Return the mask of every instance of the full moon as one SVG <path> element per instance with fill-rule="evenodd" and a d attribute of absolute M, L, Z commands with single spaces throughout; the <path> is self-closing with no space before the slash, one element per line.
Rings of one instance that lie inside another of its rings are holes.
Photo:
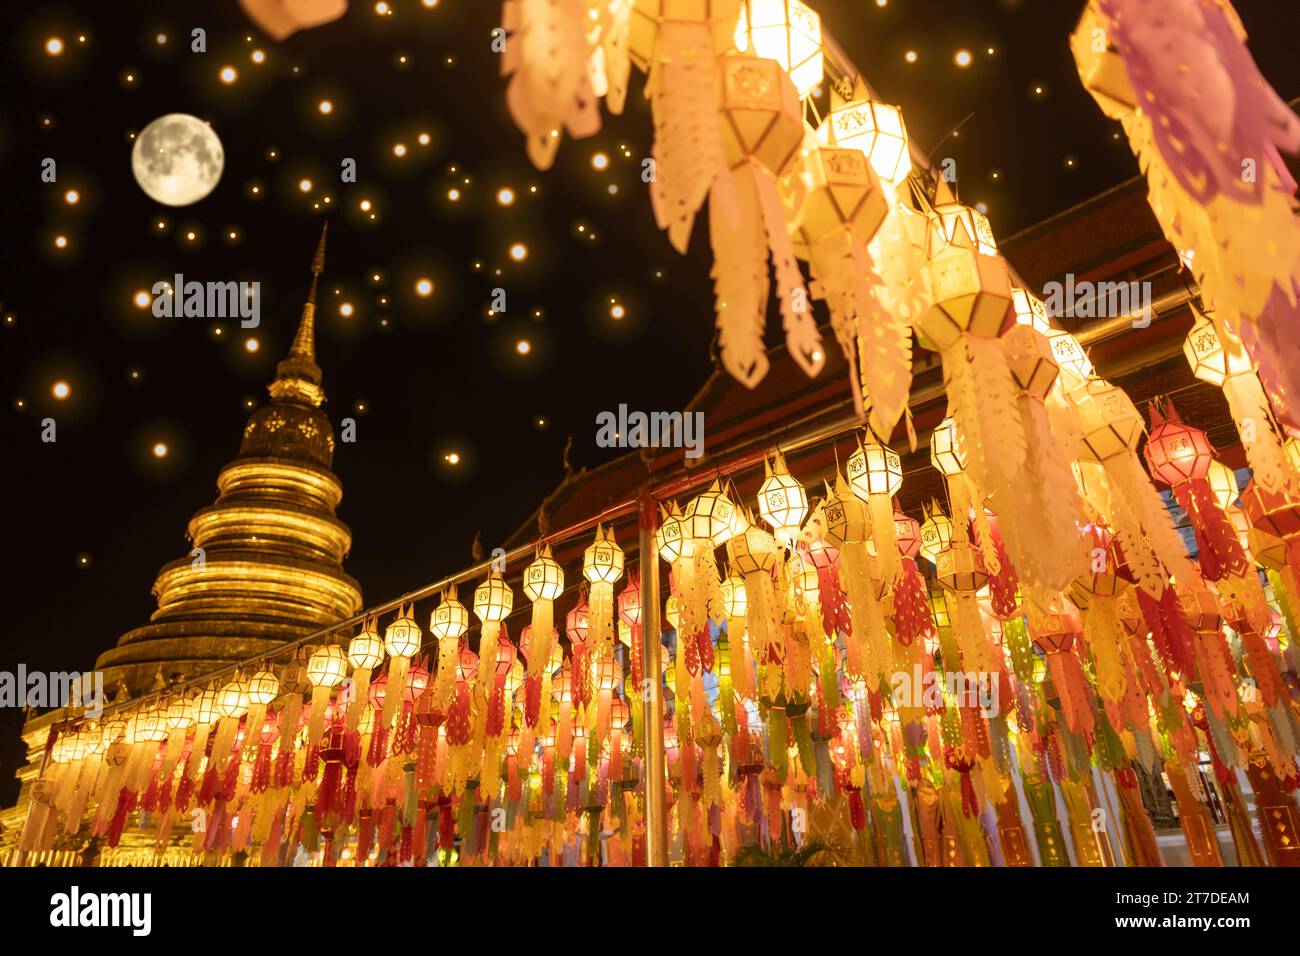
<path fill-rule="evenodd" d="M 169 206 L 187 206 L 208 196 L 218 183 L 223 169 L 224 151 L 220 140 L 211 127 L 197 117 L 182 112 L 162 116 L 149 123 L 136 139 L 132 154 L 132 170 L 138 184 L 151 199 Z"/>

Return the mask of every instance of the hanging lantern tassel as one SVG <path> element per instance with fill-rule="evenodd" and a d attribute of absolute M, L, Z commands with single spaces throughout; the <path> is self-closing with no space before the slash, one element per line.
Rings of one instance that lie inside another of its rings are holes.
<path fill-rule="evenodd" d="M 896 453 L 873 438 L 865 445 L 859 442 L 858 449 L 850 458 L 847 465 L 847 475 L 852 494 L 867 505 L 870 522 L 870 536 L 874 547 L 877 575 L 885 586 L 892 585 L 901 571 L 901 559 L 894 521 L 895 508 L 893 498 L 902 485 L 901 459 Z"/>
<path fill-rule="evenodd" d="M 430 711 L 446 715 L 456 694 L 459 669 L 462 638 L 468 628 L 469 612 L 457 598 L 454 585 L 443 592 L 439 605 L 432 612 L 430 630 L 438 642 L 438 659 L 433 687 L 428 690 Z"/>
<path fill-rule="evenodd" d="M 624 569 L 624 553 L 614 539 L 612 526 L 609 530 L 598 524 L 595 542 L 584 551 L 583 573 L 590 586 L 588 597 L 588 614 L 591 631 L 588 640 L 600 651 L 612 653 L 616 638 L 614 596 L 614 584 L 622 577 Z"/>
<path fill-rule="evenodd" d="M 526 658 L 525 708 L 525 725 L 536 730 L 541 712 L 543 674 L 557 640 L 554 618 L 554 601 L 563 593 L 564 583 L 563 569 L 553 559 L 550 547 L 546 545 L 524 572 L 524 592 L 532 603 L 532 617 L 526 644 L 520 643 Z"/>
<path fill-rule="evenodd" d="M 610 91 L 606 65 L 623 71 L 615 76 L 614 89 L 625 89 L 627 60 L 607 62 L 604 51 L 604 33 L 619 31 L 611 40 L 614 51 L 626 49 L 627 15 L 615 18 L 580 0 L 550 0 L 540 3 L 527 0 L 505 0 L 502 10 L 502 27 L 506 33 L 502 54 L 502 75 L 511 76 L 505 99 L 512 118 L 525 136 L 528 157 L 538 169 L 550 169 L 558 149 L 562 127 L 578 139 L 592 136 L 600 130 L 599 90 Z"/>
<path fill-rule="evenodd" d="M 386 629 L 384 640 L 385 648 L 390 658 L 387 687 L 380 719 L 380 727 L 386 731 L 392 727 L 399 705 L 404 702 L 404 689 L 411 659 L 420 652 L 422 644 L 422 632 L 413 615 L 413 604 L 409 607 L 400 609 L 398 616 Z"/>
<path fill-rule="evenodd" d="M 1047 337 L 1034 326 L 1016 323 L 1002 334 L 1002 349 L 1018 392 L 1017 403 L 1028 450 L 1025 461 L 1025 472 L 1014 499 L 1007 499 L 1005 483 L 993 508 L 998 513 L 1003 540 L 1014 567 L 1030 587 L 1044 591 L 1061 591 L 1084 569 L 1082 553 L 1078 546 L 1078 528 L 1086 524 L 1082 502 L 1061 443 L 1051 427 L 1045 401 L 1058 379 L 1059 367 Z"/>
<path fill-rule="evenodd" d="M 745 532 L 728 539 L 727 546 L 731 568 L 743 576 L 745 584 L 746 606 L 746 631 L 753 653 L 758 660 L 763 661 L 772 647 L 783 647 L 784 642 L 780 626 L 781 608 L 777 601 L 772 575 L 778 559 L 778 549 L 773 535 L 753 524 Z"/>
<path fill-rule="evenodd" d="M 1226 399 L 1254 480 L 1266 490 L 1300 492 L 1300 477 L 1287 461 L 1284 439 L 1253 363 L 1236 335 L 1226 327 L 1217 313 L 1204 313 L 1194 309 L 1195 321 L 1184 343 L 1184 353 L 1195 376 L 1221 388 Z"/>
<path fill-rule="evenodd" d="M 765 376 L 768 366 L 763 339 L 769 288 L 769 258 L 776 278 L 776 292 L 790 356 L 810 378 L 819 374 L 826 356 L 790 238 L 777 181 L 797 162 L 805 135 L 800 100 L 790 77 L 776 61 L 749 56 L 729 55 L 719 58 L 723 149 L 730 182 L 722 186 L 735 200 L 710 202 L 710 236 L 714 259 L 715 303 L 724 368 L 751 389 Z"/>
<path fill-rule="evenodd" d="M 1033 613 L 1031 608 L 1030 629 L 1035 646 L 1046 655 L 1050 675 L 1061 705 L 1061 714 L 1072 733 L 1083 734 L 1090 745 L 1095 725 L 1095 717 L 1088 701 L 1090 691 L 1082 667 L 1072 648 L 1078 629 L 1071 619 L 1057 612 L 1042 614 Z"/>
<path fill-rule="evenodd" d="M 887 664 L 888 635 L 882 611 L 877 601 L 871 574 L 871 560 L 867 549 L 868 523 L 864 502 L 849 489 L 841 475 L 837 472 L 835 486 L 824 502 L 823 512 L 826 520 L 825 539 L 839 550 L 841 571 L 840 579 L 848 598 L 851 625 L 846 636 L 845 672 L 852 678 L 864 680 L 874 690 Z"/>
<path fill-rule="evenodd" d="M 924 345 L 941 353 L 950 412 L 957 425 L 974 482 L 993 498 L 995 510 L 1002 513 L 1023 494 L 1028 445 L 1017 399 L 1018 389 L 999 338 L 1014 322 L 1009 267 L 982 233 L 975 211 L 955 201 L 946 184 L 941 183 L 929 229 L 930 273 L 934 303 L 917 330 Z"/>
<path fill-rule="evenodd" d="M 333 689 L 343 681 L 348 667 L 347 659 L 342 648 L 335 645 L 327 645 L 314 651 L 308 661 L 307 678 L 312 685 L 311 700 L 307 721 L 309 746 L 314 747 L 321 738 L 328 706 Z M 400 694 L 389 694 L 390 698 Z"/>

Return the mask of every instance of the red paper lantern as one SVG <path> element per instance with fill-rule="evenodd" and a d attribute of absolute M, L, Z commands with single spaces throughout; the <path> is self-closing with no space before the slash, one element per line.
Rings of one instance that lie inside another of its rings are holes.
<path fill-rule="evenodd" d="M 1183 423 L 1170 405 L 1167 418 L 1152 404 L 1150 411 L 1153 424 L 1144 453 L 1153 475 L 1166 484 L 1175 486 L 1184 482 L 1206 478 L 1213 460 L 1213 451 L 1205 432 Z"/>

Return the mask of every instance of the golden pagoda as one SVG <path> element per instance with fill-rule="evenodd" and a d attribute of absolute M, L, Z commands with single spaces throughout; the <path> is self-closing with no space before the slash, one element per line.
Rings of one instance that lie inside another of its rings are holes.
<path fill-rule="evenodd" d="M 162 567 L 152 588 L 159 605 L 148 624 L 128 632 L 96 661 L 107 689 L 124 685 L 133 697 L 162 683 L 171 684 L 262 653 L 355 614 L 361 606 L 360 586 L 341 567 L 351 543 L 351 531 L 334 514 L 343 494 L 340 480 L 330 471 L 335 444 L 331 423 L 321 407 L 325 397 L 314 352 L 315 303 L 318 279 L 323 270 L 326 234 L 323 230 L 311 267 L 311 285 L 292 346 L 268 389 L 272 401 L 252 414 L 245 427 L 239 455 L 218 474 L 218 500 L 193 515 L 187 529 L 194 550 Z"/>
<path fill-rule="evenodd" d="M 195 513 L 187 525 L 192 552 L 161 567 L 152 590 L 159 604 L 148 624 L 128 632 L 96 662 L 107 695 L 137 696 L 260 654 L 354 615 L 363 603 L 358 583 L 341 568 L 351 543 L 351 530 L 335 516 L 343 488 L 331 469 L 335 441 L 331 424 L 323 409 L 322 372 L 315 360 L 314 336 L 317 284 L 324 267 L 326 233 L 323 229 L 311 266 L 311 284 L 293 342 L 268 389 L 272 401 L 252 414 L 245 426 L 239 453 L 217 476 L 217 501 Z M 17 806 L 0 813 L 0 846 L 15 838 L 26 813 L 28 787 L 38 773 L 51 727 L 62 718 L 62 710 L 31 718 L 23 728 L 29 763 L 17 773 L 23 785 Z"/>

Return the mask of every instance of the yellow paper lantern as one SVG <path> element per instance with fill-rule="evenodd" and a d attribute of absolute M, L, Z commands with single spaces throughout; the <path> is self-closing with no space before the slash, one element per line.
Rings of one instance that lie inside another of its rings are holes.
<path fill-rule="evenodd" d="M 998 253 L 995 237 L 988 219 L 981 212 L 954 199 L 946 186 L 941 184 L 940 191 L 932 211 L 930 238 L 930 255 L 935 255 L 948 245 L 957 241 L 959 232 L 975 241 L 977 251 L 983 255 L 992 256 Z"/>
<path fill-rule="evenodd" d="M 1194 309 L 1196 319 L 1184 342 L 1184 353 L 1195 377 L 1216 386 L 1223 386 L 1226 381 L 1236 377 L 1255 373 L 1254 364 L 1239 342 L 1225 347 L 1212 322 L 1206 315 Z"/>
<path fill-rule="evenodd" d="M 241 717 L 248 711 L 250 704 L 247 685 L 244 681 L 237 679 L 229 682 L 220 690 L 218 708 L 222 716 L 234 718 Z"/>
<path fill-rule="evenodd" d="M 1008 368 L 1016 384 L 1022 391 L 1040 400 L 1046 399 L 1059 375 L 1059 365 L 1054 356 L 1050 341 L 1047 336 L 1032 325 L 1017 324 L 1006 331 L 1002 336 L 1001 341 Z"/>
<path fill-rule="evenodd" d="M 152 742 L 159 742 L 164 740 L 168 737 L 167 715 L 166 710 L 160 706 L 147 708 L 141 713 L 137 722 L 135 737 L 137 741 Z"/>
<path fill-rule="evenodd" d="M 194 720 L 193 709 L 188 704 L 186 699 L 182 697 L 176 697 L 167 706 L 166 720 L 169 730 L 174 730 L 187 728 L 193 724 Z"/>
<path fill-rule="evenodd" d="M 499 572 L 494 571 L 475 591 L 473 605 L 475 615 L 483 622 L 498 622 L 504 620 L 509 614 L 513 605 L 513 595 L 511 590 L 502 578 Z"/>
<path fill-rule="evenodd" d="M 624 551 L 614 540 L 612 528 L 598 530 L 597 540 L 584 551 L 583 574 L 590 583 L 612 584 L 621 578 L 624 570 Z"/>
<path fill-rule="evenodd" d="M 468 612 L 464 605 L 456 599 L 456 591 L 452 587 L 432 613 L 430 627 L 432 632 L 440 641 L 449 638 L 458 638 L 466 632 L 469 622 Z"/>
<path fill-rule="evenodd" d="M 742 52 L 752 51 L 756 56 L 777 62 L 790 76 L 800 98 L 807 96 L 821 84 L 823 76 L 823 61 L 820 17 L 800 0 L 744 0 L 737 23 L 734 38 L 735 48 Z"/>
<path fill-rule="evenodd" d="M 871 242 L 890 210 L 890 204 L 865 154 L 858 150 L 815 145 L 807 151 L 804 170 L 811 185 L 798 208 L 798 218 L 791 230 L 797 256 L 807 259 L 812 246 L 846 227 L 862 242 Z"/>
<path fill-rule="evenodd" d="M 564 583 L 563 568 L 552 558 L 549 551 L 540 555 L 524 571 L 523 590 L 530 601 L 555 601 L 563 593 Z"/>
<path fill-rule="evenodd" d="M 1120 388 L 1100 379 L 1092 379 L 1083 388 L 1076 403 L 1082 434 L 1080 450 L 1085 459 L 1101 463 L 1129 453 L 1136 449 L 1144 429 L 1143 419 L 1130 399 Z"/>
<path fill-rule="evenodd" d="M 742 576 L 763 571 L 769 571 L 775 564 L 778 548 L 773 536 L 757 526 L 752 526 L 742 535 L 737 535 L 727 542 L 727 547 L 732 567 Z"/>
<path fill-rule="evenodd" d="M 277 676 L 269 670 L 264 669 L 255 673 L 249 681 L 248 691 L 249 699 L 252 704 L 264 707 L 272 702 L 279 694 L 280 682 Z"/>
<path fill-rule="evenodd" d="M 1093 375 L 1094 367 L 1078 340 L 1072 335 L 1063 331 L 1053 329 L 1046 334 L 1054 357 L 1062 373 L 1069 373 L 1064 383 L 1069 390 L 1077 387 Z"/>
<path fill-rule="evenodd" d="M 984 569 L 978 552 L 968 543 L 954 542 L 938 553 L 935 564 L 937 580 L 944 589 L 950 591 L 976 592 L 987 583 L 988 576 Z"/>
<path fill-rule="evenodd" d="M 1219 508 L 1225 510 L 1237 500 L 1240 494 L 1238 482 L 1235 473 L 1227 466 L 1215 458 L 1211 463 L 1206 477 Z"/>
<path fill-rule="evenodd" d="M 348 647 L 348 660 L 352 667 L 357 669 L 372 670 L 382 664 L 386 651 L 385 644 L 371 627 L 368 626 L 351 640 Z M 411 654 L 402 656 L 415 656 Z"/>
<path fill-rule="evenodd" d="M 672 630 L 676 631 L 678 630 L 680 615 L 680 598 L 676 595 L 670 595 L 665 602 L 664 615 L 664 619 Z"/>
<path fill-rule="evenodd" d="M 807 511 L 808 502 L 805 489 L 788 471 L 783 455 L 778 451 L 773 465 L 765 465 L 766 477 L 758 492 L 758 504 L 760 513 L 764 519 L 774 530 L 778 539 L 789 541 L 797 535 Z"/>
<path fill-rule="evenodd" d="M 1050 321 L 1045 303 L 1036 296 L 1024 289 L 1013 286 L 1012 291 L 1013 304 L 1017 323 L 1029 326 L 1047 336 L 1051 331 Z"/>
<path fill-rule="evenodd" d="M 194 722 L 201 726 L 210 725 L 220 716 L 218 706 L 218 695 L 216 689 L 208 688 L 192 699 L 193 713 Z M 110 723 L 104 738 L 107 746 L 120 737 L 123 728 L 118 728 L 114 737 L 113 725 Z"/>
<path fill-rule="evenodd" d="M 314 688 L 324 687 L 329 688 L 339 685 L 346 677 L 348 665 L 346 656 L 342 648 L 336 645 L 327 645 L 317 649 L 309 658 L 307 668 L 307 678 Z"/>
<path fill-rule="evenodd" d="M 423 634 L 411 611 L 405 609 L 386 629 L 384 635 L 384 647 L 390 657 L 412 658 L 418 654 L 422 646 Z"/>
<path fill-rule="evenodd" d="M 628 39 L 628 52 L 632 63 L 647 73 L 656 59 L 656 49 L 662 26 L 666 23 L 680 22 L 695 23 L 706 21 L 710 24 L 714 54 L 719 55 L 733 48 L 737 22 L 737 0 L 635 0 L 630 15 Z"/>
<path fill-rule="evenodd" d="M 864 501 L 875 495 L 883 495 L 891 498 L 901 487 L 903 477 L 900 457 L 891 449 L 873 440 L 865 445 L 861 445 L 850 458 L 847 467 L 849 482 L 854 495 Z"/>
<path fill-rule="evenodd" d="M 682 517 L 685 535 L 697 540 L 708 540 L 714 546 L 721 546 L 738 531 L 743 532 L 743 526 L 738 528 L 736 522 L 737 509 L 716 480 L 712 486 L 689 502 Z"/>
<path fill-rule="evenodd" d="M 936 564 L 938 554 L 950 545 L 952 538 L 953 522 L 943 511 L 936 501 L 925 509 L 926 519 L 920 527 L 920 554 L 932 564 Z"/>
<path fill-rule="evenodd" d="M 729 166 L 734 168 L 752 159 L 764 166 L 775 176 L 780 177 L 799 157 L 804 137 L 802 110 L 798 96 L 788 76 L 777 62 L 752 56 L 732 55 L 720 58 L 722 122 L 721 129 L 725 156 Z"/>
<path fill-rule="evenodd" d="M 949 349 L 966 333 L 996 339 L 1014 319 L 1011 313 L 1012 300 L 1009 267 L 1001 256 L 982 253 L 977 246 L 977 239 L 964 219 L 956 219 L 952 237 L 944 235 L 942 221 L 937 217 L 932 217 L 930 234 L 932 254 L 928 265 L 933 303 L 930 309 L 922 319 L 918 330 L 926 346 L 942 351 Z"/>
<path fill-rule="evenodd" d="M 1132 115 L 1136 108 L 1136 98 L 1125 63 L 1117 48 L 1106 34 L 1105 23 L 1094 3 L 1090 0 L 1069 40 L 1082 84 L 1092 95 L 1107 117 L 1113 120 L 1121 120 Z"/>
<path fill-rule="evenodd" d="M 690 554 L 692 537 L 688 534 L 688 529 L 683 517 L 673 505 L 670 512 L 664 516 L 656 535 L 658 550 L 661 557 L 670 564 L 682 557 Z"/>
<path fill-rule="evenodd" d="M 825 144 L 858 150 L 866 155 L 873 169 L 881 179 L 897 187 L 905 183 L 911 171 L 911 160 L 908 147 L 908 136 L 901 111 L 898 107 L 873 100 L 863 81 L 859 77 L 849 98 L 845 99 L 837 90 L 832 92 L 829 115 L 817 130 L 819 140 Z"/>
<path fill-rule="evenodd" d="M 962 450 L 954 418 L 946 417 L 932 432 L 930 442 L 931 460 L 934 467 L 946 477 L 952 477 L 965 471 L 968 459 L 967 454 Z"/>

